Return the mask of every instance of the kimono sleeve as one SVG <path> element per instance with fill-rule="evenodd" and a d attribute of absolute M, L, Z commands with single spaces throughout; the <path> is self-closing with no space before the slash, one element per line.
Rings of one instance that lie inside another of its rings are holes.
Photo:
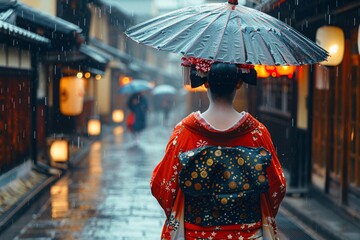
<path fill-rule="evenodd" d="M 178 150 L 175 143 L 177 138 L 176 134 L 177 130 L 176 127 L 167 145 L 164 157 L 158 164 L 153 171 L 152 176 L 150 183 L 150 186 L 152 194 L 157 200 L 164 211 L 167 217 L 169 217 L 174 202 L 178 191 L 178 174 L 181 165 L 178 159 Z"/>
<path fill-rule="evenodd" d="M 274 217 L 275 217 L 279 209 L 281 203 L 285 195 L 286 189 L 286 181 L 285 176 L 273 144 L 271 138 L 270 134 L 264 125 L 261 130 L 262 134 L 261 140 L 262 138 L 262 144 L 265 148 L 269 150 L 272 155 L 272 159 L 271 164 L 267 169 L 267 175 L 269 182 L 269 189 L 267 193 L 271 209 Z"/>

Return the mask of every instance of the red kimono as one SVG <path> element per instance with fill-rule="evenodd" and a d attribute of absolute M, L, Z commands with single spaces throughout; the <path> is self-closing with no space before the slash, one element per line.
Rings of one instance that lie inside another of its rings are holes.
<path fill-rule="evenodd" d="M 191 114 L 180 122 L 175 128 L 168 143 L 164 157 L 154 170 L 152 178 L 150 183 L 153 196 L 156 198 L 166 214 L 167 218 L 163 228 L 161 239 L 166 240 L 176 239 L 177 240 L 184 239 L 188 240 L 197 239 L 277 239 L 278 237 L 275 221 L 275 217 L 286 190 L 286 181 L 269 133 L 266 127 L 249 114 L 244 112 L 242 119 L 232 127 L 227 130 L 223 131 L 216 130 L 202 118 L 200 112 L 196 112 Z M 184 194 L 180 188 L 178 177 L 181 166 L 179 159 L 179 154 L 204 146 L 218 146 L 233 147 L 237 146 L 254 147 L 262 147 L 268 150 L 272 157 L 270 165 L 266 170 L 269 188 L 266 192 L 260 194 L 261 220 L 257 222 L 219 226 L 212 226 L 206 227 L 192 223 L 184 222 Z"/>

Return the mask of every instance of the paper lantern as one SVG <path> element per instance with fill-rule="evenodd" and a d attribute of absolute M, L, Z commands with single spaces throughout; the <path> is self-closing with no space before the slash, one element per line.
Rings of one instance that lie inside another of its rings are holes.
<path fill-rule="evenodd" d="M 112 114 L 112 118 L 113 122 L 118 123 L 119 123 L 123 122 L 124 118 L 124 114 L 123 110 L 117 109 L 115 110 L 114 110 Z"/>
<path fill-rule="evenodd" d="M 83 110 L 83 103 L 85 91 L 84 88 L 84 82 L 82 78 L 78 78 L 74 76 L 69 76 L 65 77 L 60 78 L 60 110 L 62 114 L 70 116 L 73 116 L 81 114 Z"/>
<path fill-rule="evenodd" d="M 323 26 L 318 29 L 316 33 L 316 41 L 318 45 L 319 45 L 327 51 L 328 51 L 330 56 L 328 57 L 327 61 L 325 61 L 321 62 L 322 65 L 329 66 L 335 66 L 339 65 L 342 61 L 344 53 L 345 41 L 344 33 L 342 29 L 338 27 L 334 26 Z"/>
<path fill-rule="evenodd" d="M 50 146 L 50 157 L 52 162 L 67 162 L 69 159 L 69 145 L 67 140 L 63 139 L 59 139 L 59 140 L 53 140 Z"/>
<path fill-rule="evenodd" d="M 277 77 L 280 75 L 277 73 L 277 69 L 276 66 L 265 66 L 265 70 L 273 77 Z"/>
<path fill-rule="evenodd" d="M 276 66 L 276 71 L 278 74 L 279 75 L 283 75 L 292 76 L 296 69 L 296 66 Z"/>
<path fill-rule="evenodd" d="M 257 73 L 257 77 L 260 78 L 266 78 L 270 76 L 270 74 L 266 69 L 264 65 L 255 65 L 254 68 L 255 69 Z"/>
<path fill-rule="evenodd" d="M 88 122 L 87 127 L 87 131 L 89 136 L 99 136 L 101 133 L 101 123 L 100 119 L 89 119 Z"/>

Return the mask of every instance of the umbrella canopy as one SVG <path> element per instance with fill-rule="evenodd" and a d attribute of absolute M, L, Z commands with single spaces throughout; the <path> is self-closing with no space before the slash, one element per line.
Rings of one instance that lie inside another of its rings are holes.
<path fill-rule="evenodd" d="M 155 87 L 152 91 L 153 95 L 175 95 L 177 92 L 176 88 L 170 85 L 162 84 L 164 85 L 159 85 Z"/>
<path fill-rule="evenodd" d="M 137 42 L 145 44 L 161 50 L 182 54 L 188 57 L 194 57 L 223 62 L 243 64 L 276 65 L 299 65 L 316 63 L 327 59 L 328 54 L 325 50 L 285 23 L 269 15 L 254 9 L 237 5 L 237 0 L 229 0 L 229 3 L 213 3 L 190 7 L 180 9 L 147 21 L 131 28 L 126 31 L 127 35 Z"/>
<path fill-rule="evenodd" d="M 119 93 L 122 94 L 131 94 L 140 92 L 145 91 L 151 90 L 152 88 L 151 84 L 148 81 L 144 80 L 132 80 L 131 82 L 119 88 Z"/>

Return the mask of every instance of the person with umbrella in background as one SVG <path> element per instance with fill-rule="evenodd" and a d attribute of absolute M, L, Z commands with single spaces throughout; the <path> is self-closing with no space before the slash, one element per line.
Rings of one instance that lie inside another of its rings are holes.
<path fill-rule="evenodd" d="M 128 130 L 133 134 L 135 146 L 138 144 L 138 137 L 140 132 L 146 128 L 147 120 L 148 103 L 143 93 L 152 89 L 151 84 L 145 80 L 135 79 L 119 88 L 119 94 L 131 94 L 127 102 L 127 106 L 129 110 L 126 120 L 126 126 Z"/>
<path fill-rule="evenodd" d="M 184 56 L 182 65 L 188 70 L 192 88 L 203 84 L 208 88 L 209 108 L 204 112 L 194 112 L 182 120 L 175 128 L 170 138 L 163 158 L 154 169 L 150 184 L 152 193 L 166 214 L 166 219 L 161 236 L 162 240 L 225 239 L 279 239 L 275 218 L 286 191 L 286 180 L 270 135 L 266 127 L 249 113 L 235 110 L 233 104 L 236 92 L 244 83 L 255 84 L 257 79 L 254 64 L 274 66 L 281 65 L 296 65 L 313 64 L 327 59 L 328 53 L 319 46 L 283 22 L 257 10 L 238 5 L 238 0 L 228 0 L 228 3 L 208 4 L 185 8 L 165 14 L 137 25 L 127 30 L 126 34 L 136 42 L 145 44 L 160 50 L 180 53 Z"/>
<path fill-rule="evenodd" d="M 154 106 L 161 111 L 162 111 L 163 115 L 163 120 L 162 122 L 164 126 L 167 126 L 169 119 L 169 115 L 175 103 L 175 97 L 177 93 L 177 92 L 176 88 L 170 85 L 165 84 L 161 84 L 161 85 L 156 86 L 152 91 L 154 99 Z"/>
<path fill-rule="evenodd" d="M 138 92 L 140 93 L 135 93 L 130 96 L 127 103 L 127 106 L 130 111 L 127 118 L 126 125 L 128 129 L 132 134 L 134 138 L 134 142 L 136 146 L 137 145 L 139 140 L 138 139 L 140 132 L 144 130 L 146 127 L 147 123 L 147 119 L 148 103 L 144 95 L 143 96 L 143 92 Z"/>

